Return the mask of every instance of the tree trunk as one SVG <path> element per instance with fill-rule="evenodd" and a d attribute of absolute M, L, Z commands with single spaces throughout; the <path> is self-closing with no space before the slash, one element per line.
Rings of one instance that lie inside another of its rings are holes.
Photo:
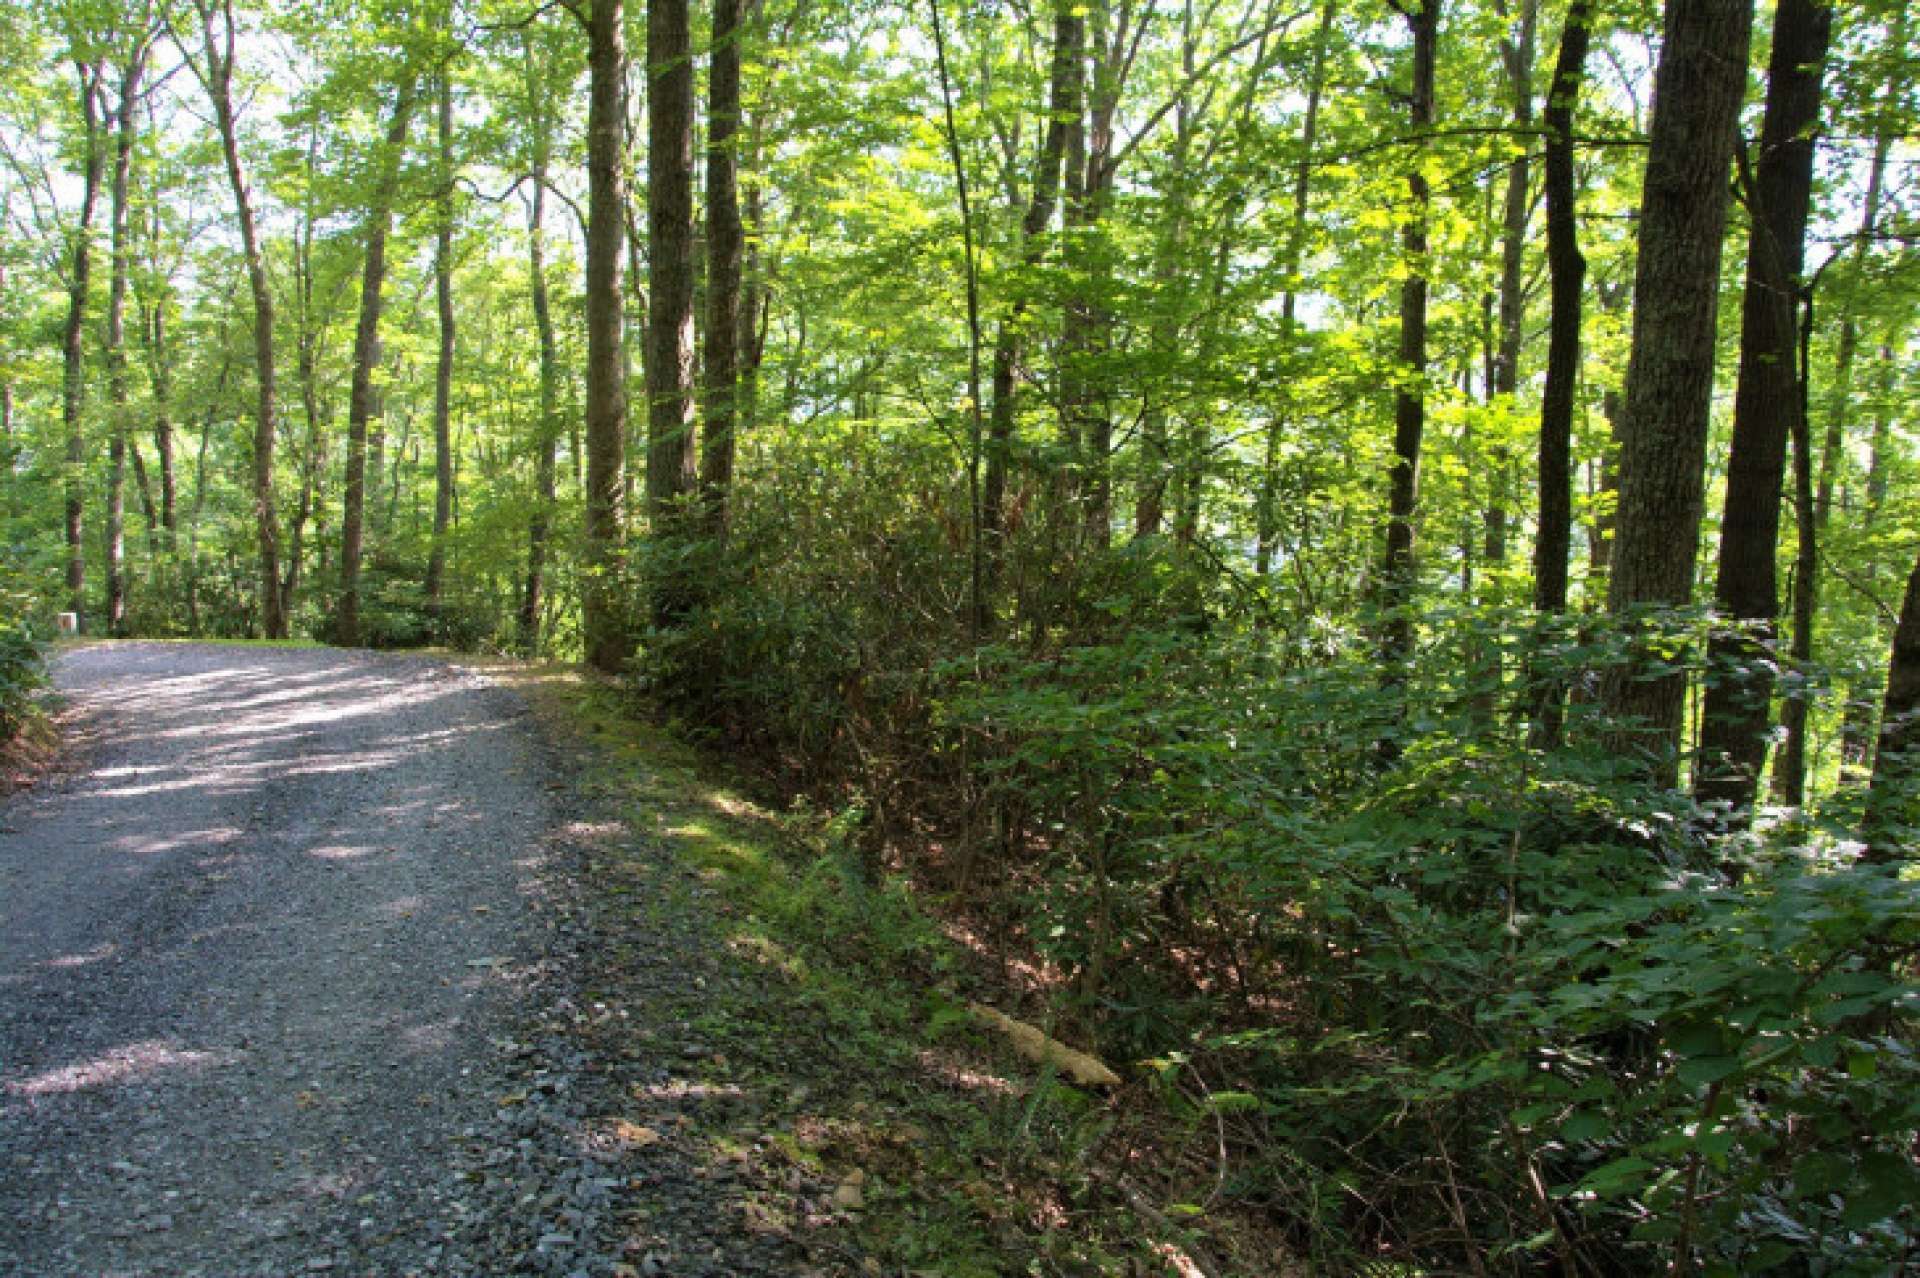
<path fill-rule="evenodd" d="M 1795 562 L 1795 582 L 1810 582 L 1818 570 L 1818 540 L 1808 395 L 1810 372 L 1810 353 L 1813 312 L 1809 296 L 1799 328 L 1798 390 L 1799 400 L 1791 420 L 1791 444 L 1793 452 L 1793 505 L 1798 533 Z M 1785 802 L 1798 807 L 1805 799 L 1807 700 L 1803 690 L 1794 690 L 1785 697 L 1782 716 L 1787 735 L 1776 766 L 1777 788 Z M 1815 591 L 1795 587 L 1792 599 L 1792 629 L 1788 657 L 1792 669 L 1803 673 L 1811 668 Z"/>
<path fill-rule="evenodd" d="M 1835 481 L 1847 447 L 1853 395 L 1854 369 L 1861 332 L 1853 301 L 1878 222 L 1894 135 L 1884 117 L 1878 127 L 1862 204 L 1859 233 L 1850 255 L 1851 280 L 1844 301 L 1814 505 L 1813 523 L 1816 539 L 1823 538 L 1829 525 Z M 1842 714 L 1840 783 L 1844 786 L 1857 777 L 1870 756 L 1872 721 L 1880 685 L 1871 675 L 1849 686 Z M 1807 711 L 1804 698 L 1792 697 L 1783 701 L 1782 718 L 1789 745 L 1783 756 L 1804 759 Z M 1794 577 L 1795 616 L 1816 614 L 1820 584 L 1817 572 Z M 1890 76 L 1881 100 L 1895 102 L 1904 90 L 1907 69 L 1901 65 Z M 1889 47 L 1904 49 L 1907 31 L 1906 9 L 1897 12 Z M 1774 771 L 1774 794 L 1785 802 L 1792 778 L 1784 766 Z M 1794 652 L 1806 650 L 1810 658 L 1813 646 L 1811 633 L 1802 638 L 1797 623 L 1793 639 Z M 1883 407 L 1876 423 L 1874 456 L 1877 460 L 1886 415 Z M 1866 522 L 1870 527 L 1879 511 L 1870 491 Z"/>
<path fill-rule="evenodd" d="M 204 39 L 205 66 L 194 63 L 195 71 L 208 93 L 220 138 L 229 185 L 234 196 L 236 216 L 253 304 L 257 394 L 253 438 L 252 490 L 258 546 L 258 595 L 262 629 L 268 639 L 286 638 L 288 630 L 279 581 L 279 533 L 273 486 L 276 404 L 273 300 L 246 175 L 240 155 L 237 125 L 232 98 L 232 78 L 237 31 L 231 0 L 194 0 Z M 216 12 L 220 19 L 220 34 L 216 34 Z"/>
<path fill-rule="evenodd" d="M 177 511 L 177 483 L 174 450 L 174 427 L 171 419 L 172 357 L 167 338 L 166 315 L 166 299 L 163 292 L 157 299 L 143 327 L 149 335 L 150 380 L 154 403 L 154 438 L 160 485 L 160 517 L 167 534 L 167 549 L 173 551 L 178 528 Z"/>
<path fill-rule="evenodd" d="M 1640 216 L 1630 356 L 1625 393 L 1618 527 L 1610 582 L 1609 609 L 1623 627 L 1645 628 L 1647 611 L 1685 606 L 1691 600 L 1704 496 L 1704 462 L 1713 378 L 1718 279 L 1727 213 L 1727 177 L 1744 90 L 1753 0 L 1669 0 L 1655 86 L 1656 102 Z M 1643 647 L 1607 673 L 1602 706 L 1615 722 L 1619 745 L 1642 753 L 1656 782 L 1676 784 L 1686 681 L 1684 672 L 1657 673 L 1650 668 L 1664 661 L 1652 647 Z"/>
<path fill-rule="evenodd" d="M 737 420 L 739 319 L 744 241 L 737 186 L 740 115 L 740 0 L 714 0 L 707 159 L 708 318 L 705 355 L 706 415 L 700 462 L 704 532 L 717 539 L 725 536 L 734 463 Z"/>
<path fill-rule="evenodd" d="M 1070 122 L 1080 117 L 1084 69 L 1084 22 L 1078 5 L 1070 0 L 1055 0 L 1047 123 L 1035 157 L 1032 186 L 1021 224 L 1022 265 L 1030 272 L 1041 263 L 1059 195 Z M 984 592 L 990 601 L 996 590 L 1005 553 L 1006 489 L 1017 413 L 1018 375 L 1022 345 L 1021 327 L 1026 308 L 1024 293 L 1018 293 L 998 325 L 991 369 L 992 401 L 985 452 L 981 518 L 984 555 Z"/>
<path fill-rule="evenodd" d="M 1283 327 L 1291 341 L 1297 317 L 1298 292 L 1310 210 L 1311 180 L 1317 142 L 1319 114 L 1325 85 L 1325 70 L 1329 37 L 1336 17 L 1337 0 L 1326 0 L 1315 35 L 1302 125 L 1300 158 L 1294 170 L 1285 263 L 1287 280 L 1282 306 Z M 1256 498 L 1255 561 L 1256 573 L 1264 578 L 1270 573 L 1278 538 L 1279 450 L 1289 415 L 1276 412 L 1266 431 L 1259 489 Z"/>
<path fill-rule="evenodd" d="M 357 646 L 364 640 L 361 618 L 361 573 L 366 516 L 369 425 L 378 411 L 374 378 L 380 358 L 379 328 L 383 307 L 383 287 L 386 274 L 386 250 L 395 185 L 414 102 L 415 84 L 410 72 L 400 85 L 390 119 L 376 185 L 367 214 L 360 308 L 355 339 L 349 413 L 336 641 L 344 646 Z"/>
<path fill-rule="evenodd" d="M 452 285 L 454 220 L 451 67 L 446 67 L 439 75 L 437 130 L 441 186 L 434 262 L 439 342 L 436 366 L 434 415 L 435 503 L 431 548 L 425 585 L 426 607 L 444 641 L 446 630 L 442 615 L 447 539 L 452 513 L 453 491 L 453 453 L 451 433 L 451 388 L 456 336 Z"/>
<path fill-rule="evenodd" d="M 529 655 L 536 655 L 540 647 L 540 626 L 546 597 L 546 565 L 553 509 L 556 503 L 556 450 L 561 431 L 558 402 L 560 370 L 546 278 L 544 227 L 544 202 L 551 148 L 552 118 L 547 106 L 546 88 L 528 41 L 527 50 L 530 126 L 532 132 L 531 169 L 533 180 L 528 226 L 531 299 L 536 325 L 539 359 L 539 414 L 536 444 L 535 500 L 528 527 L 528 564 L 519 620 L 521 645 Z"/>
<path fill-rule="evenodd" d="M 1890 655 L 1877 749 L 1867 799 L 1865 828 L 1866 860 L 1882 864 L 1914 857 L 1914 827 L 1920 823 L 1920 564 L 1917 560 L 1908 580 Z"/>
<path fill-rule="evenodd" d="M 1693 778 L 1696 798 L 1725 805 L 1737 822 L 1752 808 L 1770 736 L 1775 620 L 1779 605 L 1776 577 L 1782 485 L 1788 440 L 1799 431 L 1804 391 L 1798 374 L 1796 304 L 1803 284 L 1804 244 L 1812 196 L 1814 137 L 1833 10 L 1814 0 L 1780 0 L 1776 12 L 1760 150 L 1749 193 L 1751 212 L 1739 363 L 1715 599 L 1720 622 L 1710 643 L 1710 673 L 1704 700 L 1701 755 Z M 1801 536 L 1809 544 L 1814 534 L 1810 521 Z"/>
<path fill-rule="evenodd" d="M 1564 613 L 1568 605 L 1572 518 L 1572 430 L 1581 359 L 1581 330 L 1586 262 L 1579 246 L 1572 127 L 1590 40 L 1591 0 L 1575 0 L 1566 17 L 1545 111 L 1544 172 L 1550 300 L 1548 356 L 1538 450 L 1538 527 L 1534 551 L 1534 607 L 1544 620 Z M 1556 675 L 1536 675 L 1531 741 L 1537 748 L 1554 749 L 1560 743 L 1564 710 L 1564 680 Z"/>
<path fill-rule="evenodd" d="M 694 85 L 688 0 L 650 0 L 647 16 L 649 304 L 645 374 L 649 402 L 646 501 L 653 536 L 672 536 L 683 531 L 681 503 L 695 487 L 694 381 L 695 365 L 695 243 L 693 217 L 693 173 Z M 665 579 L 654 584 L 653 613 L 657 625 L 674 625 L 690 601 L 687 581 Z"/>
<path fill-rule="evenodd" d="M 1182 89 L 1174 108 L 1174 135 L 1168 159 L 1168 187 L 1162 194 L 1162 214 L 1153 270 L 1153 296 L 1157 308 L 1149 335 L 1149 348 L 1163 371 L 1176 356 L 1181 328 L 1181 309 L 1175 302 L 1181 287 L 1181 259 L 1187 243 L 1190 199 L 1189 170 L 1196 125 L 1188 87 Z M 1134 536 L 1157 537 L 1163 528 L 1170 479 L 1175 481 L 1176 527 L 1181 545 L 1189 545 L 1197 532 L 1202 472 L 1202 440 L 1184 441 L 1177 472 L 1169 473 L 1174 461 L 1169 432 L 1168 395 L 1164 387 L 1147 391 L 1148 402 L 1141 419 L 1141 472 L 1134 510 Z M 1194 78 L 1197 39 L 1192 4 L 1182 6 L 1181 75 L 1189 82 Z"/>
<path fill-rule="evenodd" d="M 1842 783 L 1857 782 L 1869 769 L 1872 757 L 1874 724 L 1883 690 L 1879 674 L 1865 673 L 1849 689 L 1841 727 Z M 1879 353 L 1879 391 L 1870 446 L 1864 526 L 1873 527 L 1880 514 L 1886 498 L 1885 460 L 1891 437 L 1895 370 L 1890 346 L 1881 346 Z"/>
<path fill-rule="evenodd" d="M 1488 383 L 1489 398 L 1503 397 L 1510 402 L 1517 390 L 1525 305 L 1524 266 L 1532 165 L 1533 91 L 1539 0 L 1521 0 L 1517 34 L 1501 42 L 1500 51 L 1512 98 L 1512 120 L 1521 148 L 1508 169 L 1503 197 L 1501 229 L 1501 268 L 1495 309 L 1496 337 Z M 1507 506 L 1512 458 L 1505 443 L 1497 443 L 1490 458 L 1489 501 L 1484 517 L 1483 559 L 1488 567 L 1487 581 L 1493 581 L 1492 570 L 1506 561 L 1509 515 Z M 1497 668 L 1486 673 L 1497 679 Z"/>
<path fill-rule="evenodd" d="M 1420 165 L 1434 121 L 1436 56 L 1440 0 L 1423 0 L 1403 10 L 1412 38 L 1412 83 L 1408 101 L 1413 163 L 1407 179 L 1411 200 L 1401 238 L 1408 275 L 1401 288 L 1398 385 L 1395 396 L 1395 432 L 1379 596 L 1384 614 L 1380 655 L 1383 679 L 1391 686 L 1402 682 L 1413 650 L 1414 632 L 1411 608 L 1416 581 L 1415 526 L 1425 408 L 1424 380 L 1427 372 L 1428 234 L 1431 187 Z"/>
<path fill-rule="evenodd" d="M 125 316 L 131 261 L 129 231 L 131 170 L 137 130 L 135 115 L 149 48 L 146 32 L 133 35 L 126 62 L 120 69 L 119 97 L 114 115 L 115 150 L 110 199 L 110 245 L 111 263 L 106 338 L 110 409 L 110 468 L 107 507 L 105 562 L 108 630 L 113 635 L 125 634 L 127 590 L 124 537 L 129 400 Z"/>
<path fill-rule="evenodd" d="M 626 195 L 623 167 L 625 50 L 622 0 L 593 0 L 588 21 L 590 94 L 588 130 L 589 204 L 586 273 L 588 345 L 586 423 L 585 575 L 582 585 L 583 636 L 587 663 L 602 672 L 618 673 L 627 657 L 627 645 L 618 594 L 619 556 L 623 525 L 621 499 L 627 417 L 626 389 L 624 384 L 622 266 Z"/>
<path fill-rule="evenodd" d="M 78 621 L 79 633 L 87 633 L 84 539 L 84 472 L 87 456 L 84 422 L 86 380 L 84 339 L 91 278 L 93 220 L 105 164 L 96 94 L 104 73 L 102 63 L 75 62 L 85 146 L 81 199 L 72 246 L 72 266 L 68 281 L 69 303 L 63 334 L 63 383 L 62 412 L 66 449 L 64 529 L 67 549 L 66 588 L 69 607 Z"/>

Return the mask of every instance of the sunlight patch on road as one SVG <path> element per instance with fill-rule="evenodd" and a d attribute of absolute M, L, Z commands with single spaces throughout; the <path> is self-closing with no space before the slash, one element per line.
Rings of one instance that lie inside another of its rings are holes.
<path fill-rule="evenodd" d="M 220 1055 L 211 1052 L 179 1049 L 162 1040 L 148 1040 L 118 1047 L 91 1059 L 55 1069 L 24 1079 L 5 1083 L 5 1090 L 10 1096 L 33 1098 L 76 1093 L 149 1076 L 164 1070 L 203 1067 L 221 1062 Z"/>

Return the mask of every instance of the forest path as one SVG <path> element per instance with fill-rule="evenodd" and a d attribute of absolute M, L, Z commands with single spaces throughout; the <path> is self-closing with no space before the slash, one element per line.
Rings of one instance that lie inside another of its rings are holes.
<path fill-rule="evenodd" d="M 544 760 L 517 696 L 438 660 L 355 651 L 110 643 L 63 654 L 55 678 L 71 700 L 76 766 L 0 807 L 0 1274 L 454 1273 L 486 1270 L 485 1248 L 502 1240 L 470 1226 L 470 1168 L 497 1142 L 488 1127 L 518 1044 L 502 1042 L 543 942 L 534 886 L 551 815 Z"/>

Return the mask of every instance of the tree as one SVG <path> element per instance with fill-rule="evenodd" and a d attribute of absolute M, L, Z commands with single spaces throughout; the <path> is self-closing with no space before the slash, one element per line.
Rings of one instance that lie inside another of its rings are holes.
<path fill-rule="evenodd" d="M 1428 282 L 1428 220 L 1433 192 L 1420 160 L 1434 123 L 1436 58 L 1441 0 L 1419 0 L 1416 5 L 1399 7 L 1411 35 L 1411 86 L 1406 98 L 1412 159 L 1407 176 L 1410 203 L 1401 232 L 1406 275 L 1400 287 L 1398 369 L 1396 374 L 1394 428 L 1383 555 L 1380 568 L 1380 599 L 1384 614 L 1380 655 L 1384 679 L 1397 682 L 1412 653 L 1414 629 L 1411 608 L 1416 581 L 1415 528 L 1426 399 Z"/>
<path fill-rule="evenodd" d="M 129 397 L 125 327 L 126 302 L 131 270 L 130 217 L 130 188 L 140 94 L 153 36 L 148 14 L 142 11 L 128 36 L 118 69 L 119 84 L 112 118 L 115 142 L 110 202 L 111 267 L 106 332 L 110 409 L 110 472 L 107 509 L 106 552 L 107 622 L 110 634 L 125 634 L 127 585 L 124 557 L 124 501 L 127 454 L 130 442 Z"/>
<path fill-rule="evenodd" d="M 456 338 L 456 322 L 453 293 L 454 169 L 453 145 L 452 72 L 450 61 L 439 73 L 437 89 L 438 193 L 434 267 L 438 335 L 433 416 L 435 492 L 432 540 L 425 583 L 426 606 L 444 630 L 443 601 L 447 540 L 453 504 L 453 446 L 451 434 L 451 404 Z"/>
<path fill-rule="evenodd" d="M 703 524 L 709 537 L 724 537 L 734 464 L 739 370 L 740 309 L 744 240 L 737 181 L 741 115 L 740 91 L 742 26 L 740 0 L 714 0 L 710 73 L 706 197 L 707 201 L 708 307 L 705 341 L 706 412 L 700 462 Z"/>
<path fill-rule="evenodd" d="M 1781 0 L 1776 12 L 1759 154 L 1746 184 L 1751 215 L 1737 387 L 1715 600 L 1722 622 L 1709 649 L 1713 672 L 1704 697 L 1701 753 L 1693 787 L 1698 798 L 1723 803 L 1736 815 L 1750 810 L 1764 764 L 1771 720 L 1774 621 L 1779 607 L 1776 577 L 1780 507 L 1787 443 L 1804 432 L 1805 391 L 1800 377 L 1798 303 L 1804 289 L 1804 249 L 1811 204 L 1817 122 L 1832 10 L 1816 0 Z"/>
<path fill-rule="evenodd" d="M 279 577 L 279 533 L 273 485 L 276 432 L 276 395 L 274 333 L 274 304 L 250 189 L 241 155 L 233 88 L 238 25 L 231 0 L 191 0 L 199 23 L 200 45 L 197 53 L 181 44 L 182 53 L 209 99 L 220 139 L 253 302 L 256 399 L 252 445 L 252 490 L 259 571 L 257 592 L 262 628 L 268 639 L 286 639 L 289 629 Z"/>
<path fill-rule="evenodd" d="M 104 149 L 97 96 L 104 79 L 104 56 L 76 49 L 72 58 L 82 130 L 82 192 L 71 241 L 67 315 L 63 331 L 62 417 L 66 441 L 65 514 L 67 604 L 84 634 L 86 627 L 83 470 L 86 460 L 84 413 L 86 388 L 84 334 L 90 293 L 92 262 L 92 225 L 104 168 Z"/>
<path fill-rule="evenodd" d="M 528 519 L 527 567 L 519 617 L 519 638 L 524 651 L 538 653 L 547 589 L 548 552 L 552 515 L 556 500 L 556 451 L 562 428 L 559 418 L 560 367 L 546 276 L 545 209 L 554 124 L 545 65 L 533 34 L 522 32 L 524 108 L 529 133 L 528 262 L 531 306 L 535 322 L 538 358 L 538 420 L 535 444 L 536 468 L 534 503 Z"/>
<path fill-rule="evenodd" d="M 586 250 L 587 314 L 585 572 L 582 593 L 582 622 L 586 662 L 596 669 L 613 674 L 625 665 L 627 643 L 615 578 L 623 532 L 621 493 L 627 423 L 621 273 L 626 196 L 623 160 L 625 55 L 623 6 L 619 0 L 592 0 L 588 18 L 590 96 L 588 126 L 589 203 Z"/>
<path fill-rule="evenodd" d="M 366 509 L 369 424 L 377 414 L 378 404 L 374 382 L 381 349 L 379 332 L 384 303 L 383 291 L 387 272 L 387 242 L 390 232 L 392 205 L 415 99 L 415 77 L 410 67 L 402 72 L 376 168 L 375 184 L 366 214 L 360 306 L 354 346 L 343 512 L 339 596 L 335 623 L 336 641 L 351 647 L 364 641 L 361 613 L 361 577 Z"/>
<path fill-rule="evenodd" d="M 1704 497 L 1705 456 L 1713 379 L 1718 280 L 1728 203 L 1727 181 L 1744 87 L 1752 14 L 1751 0 L 1669 0 L 1656 76 L 1655 108 L 1640 213 L 1630 356 L 1625 388 L 1618 526 L 1611 561 L 1609 609 L 1624 626 L 1647 628 L 1650 610 L 1684 607 L 1691 599 Z M 1643 647 L 1629 661 L 1607 672 L 1602 706 L 1621 726 L 1622 739 L 1648 758 L 1651 775 L 1669 785 L 1676 782 L 1685 685 L 1684 671 L 1666 668 L 1652 647 Z"/>
<path fill-rule="evenodd" d="M 1543 152 L 1550 301 L 1548 362 L 1541 406 L 1537 473 L 1539 514 L 1534 557 L 1534 607 L 1545 619 L 1566 612 L 1572 527 L 1572 436 L 1581 358 L 1581 328 L 1586 261 L 1579 246 L 1572 127 L 1590 40 L 1590 0 L 1574 0 L 1565 20 L 1544 114 L 1545 133 Z M 1560 744 L 1564 690 L 1558 678 L 1536 680 L 1533 743 L 1549 749 Z"/>
<path fill-rule="evenodd" d="M 1040 130 L 1026 206 L 1021 217 L 1019 240 L 1023 265 L 1030 270 L 1039 265 L 1045 248 L 1045 234 L 1055 215 L 1071 122 L 1079 119 L 1084 71 L 1084 21 L 1078 5 L 1069 0 L 1056 0 L 1053 17 L 1046 127 Z M 983 559 L 983 596 L 990 599 L 997 586 L 1003 556 L 1007 478 L 1017 412 L 1018 378 L 1022 346 L 1022 324 L 1027 305 L 1024 294 L 1017 294 L 998 324 L 991 369 L 992 405 L 985 446 L 981 507 L 981 538 Z M 979 617 L 975 625 L 984 630 L 988 618 Z"/>
<path fill-rule="evenodd" d="M 673 538 L 686 531 L 684 503 L 696 484 L 696 440 L 694 432 L 695 292 L 695 244 L 693 216 L 693 155 L 694 89 L 688 0 L 649 0 L 647 15 L 648 196 L 647 209 L 649 278 L 646 379 L 649 408 L 646 496 L 649 523 L 655 538 Z M 673 624 L 688 606 L 687 583 L 670 569 L 654 587 L 653 614 L 656 625 Z"/>

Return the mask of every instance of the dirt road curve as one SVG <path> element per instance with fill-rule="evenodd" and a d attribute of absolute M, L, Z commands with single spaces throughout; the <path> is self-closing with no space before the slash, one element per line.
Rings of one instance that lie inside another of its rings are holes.
<path fill-rule="evenodd" d="M 453 1273 L 486 1264 L 459 1252 L 462 1161 L 493 1102 L 489 1036 L 513 1001 L 516 965 L 531 926 L 525 893 L 548 820 L 540 758 L 513 696 L 434 660 L 359 653 L 130 644 L 75 650 L 57 668 L 78 715 L 76 764 L 0 808 L 0 1275 Z"/>

